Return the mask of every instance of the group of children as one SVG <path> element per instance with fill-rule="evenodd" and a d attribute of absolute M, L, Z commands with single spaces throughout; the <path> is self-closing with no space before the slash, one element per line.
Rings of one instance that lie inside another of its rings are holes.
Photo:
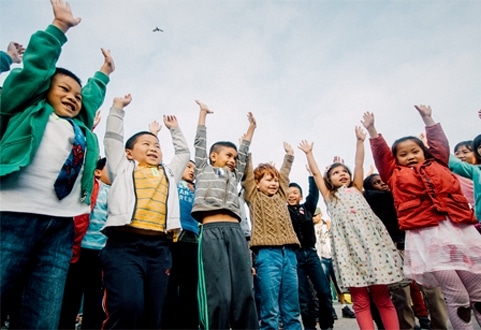
<path fill-rule="evenodd" d="M 426 142 L 411 136 L 398 139 L 390 149 L 374 125 L 374 114 L 366 112 L 361 123 L 367 131 L 379 177 L 371 186 L 386 184 L 391 194 L 399 228 L 405 232 L 403 252 L 364 197 L 364 145 L 366 134 L 360 126 L 355 128 L 356 144 L 355 166 L 353 172 L 342 162 L 335 162 L 322 172 L 314 159 L 313 143 L 303 140 L 297 147 L 305 154 L 309 172 L 309 193 L 304 202 L 301 186 L 288 180 L 295 150 L 284 142 L 285 158 L 279 171 L 270 163 L 261 163 L 254 168 L 249 149 L 257 123 L 252 113 L 248 113 L 249 126 L 238 147 L 230 141 L 218 141 L 207 150 L 206 116 L 213 112 L 199 100 L 199 117 L 194 144 L 195 156 L 191 162 L 189 147 L 175 116 L 166 114 L 162 121 L 171 134 L 176 155 L 165 164 L 156 131 L 140 131 L 124 141 L 124 109 L 133 101 L 130 94 L 115 98 L 107 119 L 104 141 L 106 161 L 100 162 L 98 141 L 93 131 L 96 113 L 103 102 L 109 78 L 115 67 L 109 51 L 102 49 L 104 63 L 83 88 L 77 75 L 56 66 L 68 30 L 81 22 L 73 16 L 69 5 L 61 0 L 51 0 L 55 20 L 43 31 L 35 32 L 25 50 L 22 45 L 13 45 L 18 54 L 23 55 L 23 69 L 13 69 L 6 79 L 1 94 L 0 176 L 1 220 L 0 262 L 2 325 L 8 315 L 11 328 L 58 328 L 61 313 L 67 312 L 64 290 L 67 275 L 75 271 L 70 264 L 79 231 L 80 215 L 91 214 L 90 221 L 97 226 L 90 245 L 81 245 L 80 258 L 91 251 L 93 260 L 99 258 L 102 274 L 103 328 L 143 328 L 264 329 L 302 329 L 314 329 L 318 321 L 321 329 L 333 329 L 334 321 L 329 281 L 316 250 L 316 235 L 313 221 L 319 197 L 323 198 L 331 221 L 332 267 L 340 290 L 351 294 L 357 322 L 361 329 L 372 329 L 371 299 L 375 304 L 385 329 L 399 329 L 398 315 L 389 291 L 410 279 L 426 287 L 440 287 L 446 301 L 450 321 L 455 329 L 472 329 L 471 312 L 481 325 L 481 237 L 475 226 L 481 218 L 480 136 L 473 142 L 476 159 L 471 165 L 450 155 L 448 143 L 440 125 L 433 120 L 431 107 L 422 105 L 415 107 L 426 126 Z M 243 187 L 253 226 L 249 244 L 241 227 L 242 207 L 238 194 L 239 184 Z M 453 172 L 473 180 L 473 203 L 469 203 L 462 191 L 460 182 Z M 98 183 L 103 168 L 109 192 L 102 192 Z M 315 293 L 319 303 L 316 316 L 308 307 Z M 105 211 L 101 230 L 96 218 Z M 95 241 L 100 229 L 107 239 Z"/>

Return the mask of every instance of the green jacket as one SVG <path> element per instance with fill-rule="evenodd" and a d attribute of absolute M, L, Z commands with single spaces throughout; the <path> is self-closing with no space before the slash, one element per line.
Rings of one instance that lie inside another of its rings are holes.
<path fill-rule="evenodd" d="M 54 110 L 46 100 L 46 94 L 50 87 L 51 79 L 55 72 L 62 45 L 67 41 L 65 34 L 55 26 L 49 25 L 45 31 L 38 31 L 32 35 L 23 57 L 23 68 L 13 69 L 5 80 L 0 98 L 0 178 L 6 176 L 30 165 L 42 139 L 49 117 Z M 82 129 L 86 137 L 87 149 L 82 179 L 82 196 L 86 203 L 90 203 L 90 196 L 93 186 L 93 175 L 99 155 L 99 147 L 97 137 L 91 130 L 96 112 L 103 103 L 109 77 L 101 72 L 96 72 L 82 89 L 82 109 L 80 113 L 74 120 Z"/>

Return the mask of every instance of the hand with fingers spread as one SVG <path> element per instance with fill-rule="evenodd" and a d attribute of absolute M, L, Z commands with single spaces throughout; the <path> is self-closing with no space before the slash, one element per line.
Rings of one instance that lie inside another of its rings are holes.
<path fill-rule="evenodd" d="M 63 0 L 50 0 L 54 14 L 54 19 L 52 23 L 55 26 L 65 33 L 69 30 L 69 28 L 73 27 L 77 25 L 81 22 L 81 18 L 73 16 L 69 3 L 67 2 L 64 3 Z"/>
<path fill-rule="evenodd" d="M 373 113 L 371 112 L 366 112 L 363 114 L 363 118 L 361 121 L 362 124 L 367 131 L 370 137 L 370 138 L 374 138 L 378 136 L 378 133 L 376 129 L 374 124 L 375 122 L 375 118 Z"/>
<path fill-rule="evenodd" d="M 151 122 L 148 127 L 150 132 L 151 132 L 156 135 L 161 131 L 162 125 L 157 121 L 155 120 Z"/>
<path fill-rule="evenodd" d="M 432 117 L 432 110 L 430 106 L 428 105 L 416 105 L 414 106 L 421 116 L 422 119 L 426 126 L 432 126 L 436 124 L 433 118 Z"/>
<path fill-rule="evenodd" d="M 115 66 L 110 50 L 107 50 L 103 48 L 101 48 L 101 51 L 104 57 L 104 62 L 100 70 L 102 72 L 108 76 L 115 70 Z"/>
<path fill-rule="evenodd" d="M 164 125 L 170 130 L 174 128 L 178 127 L 178 122 L 176 116 L 172 115 L 164 115 L 163 118 Z"/>
<path fill-rule="evenodd" d="M 291 145 L 288 143 L 284 141 L 283 143 L 284 149 L 287 155 L 294 155 L 294 151 Z"/>

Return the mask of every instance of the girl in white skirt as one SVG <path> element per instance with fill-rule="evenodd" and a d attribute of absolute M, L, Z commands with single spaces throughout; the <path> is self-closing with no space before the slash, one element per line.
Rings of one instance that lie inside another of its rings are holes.
<path fill-rule="evenodd" d="M 427 287 L 439 285 L 447 302 L 449 318 L 454 329 L 473 329 L 471 314 L 472 309 L 477 322 L 481 325 L 481 237 L 474 227 L 477 221 L 472 210 L 462 192 L 459 181 L 451 172 L 447 166 L 449 157 L 449 146 L 448 141 L 440 125 L 433 120 L 431 106 L 415 105 L 426 126 L 427 148 L 419 138 L 411 136 L 398 139 L 390 149 L 382 136 L 376 130 L 374 124 L 374 115 L 368 112 L 364 114 L 362 123 L 369 133 L 372 152 L 378 170 L 383 181 L 387 182 L 393 194 L 400 228 L 406 232 L 404 270 L 405 276 L 414 280 Z"/>

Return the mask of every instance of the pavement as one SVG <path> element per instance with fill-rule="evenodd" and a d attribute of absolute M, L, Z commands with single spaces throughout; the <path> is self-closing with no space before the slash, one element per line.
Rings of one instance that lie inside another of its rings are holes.
<path fill-rule="evenodd" d="M 358 330 L 359 328 L 356 319 L 344 318 L 342 316 L 341 305 L 339 302 L 335 302 L 334 307 L 338 316 L 338 320 L 335 320 L 334 327 L 334 329 L 345 330 Z M 481 330 L 481 328 L 474 318 L 473 314 L 471 319 L 473 324 L 474 330 Z M 455 330 L 450 324 L 448 320 L 448 329 L 451 330 Z M 352 311 L 352 305 L 348 305 L 351 309 Z"/>

